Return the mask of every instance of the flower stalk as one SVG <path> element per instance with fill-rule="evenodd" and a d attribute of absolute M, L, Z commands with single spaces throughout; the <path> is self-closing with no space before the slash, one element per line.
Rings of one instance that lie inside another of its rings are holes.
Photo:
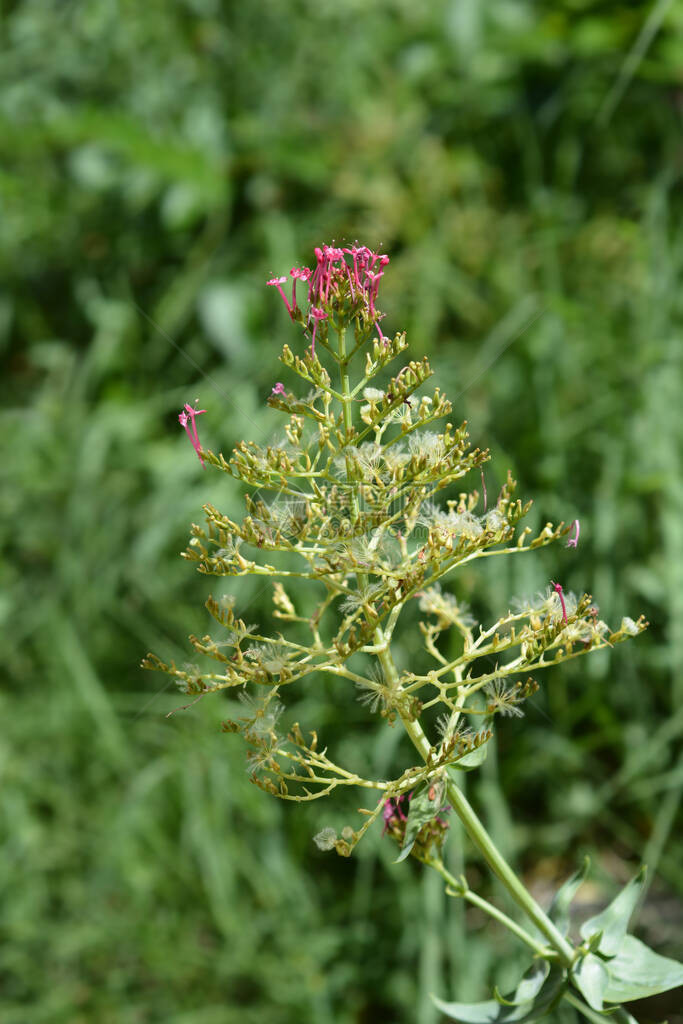
<path fill-rule="evenodd" d="M 363 246 L 316 248 L 314 269 L 293 267 L 291 300 L 283 290 L 287 277 L 272 278 L 290 317 L 310 340 L 297 355 L 285 344 L 280 361 L 308 388 L 302 398 L 278 380 L 267 403 L 287 416 L 283 432 L 266 446 L 240 441 L 229 458 L 200 447 L 194 418 L 205 411 L 186 405 L 179 417 L 201 461 L 246 486 L 245 517 L 235 520 L 207 503 L 204 526 L 194 525 L 185 556 L 204 575 L 221 577 L 268 576 L 273 584 L 273 613 L 286 631 L 273 633 L 241 617 L 232 599 L 206 601 L 218 634 L 189 638 L 201 664 L 179 667 L 150 653 L 142 664 L 171 674 L 183 693 L 197 698 L 222 691 L 239 699 L 242 713 L 232 707 L 222 729 L 245 739 L 250 780 L 266 792 L 287 801 L 312 801 L 352 786 L 370 798 L 371 806 L 359 809 L 363 819 L 338 830 L 326 825 L 314 838 L 319 848 L 348 856 L 376 821 L 384 823 L 385 841 L 400 844 L 399 861 L 411 855 L 441 874 L 451 894 L 467 900 L 506 927 L 548 965 L 548 984 L 569 983 L 588 952 L 575 948 L 508 865 L 457 783 L 458 773 L 481 765 L 499 716 L 522 716 L 521 706 L 540 686 L 530 675 L 638 635 L 648 623 L 626 617 L 615 631 L 602 621 L 590 594 L 572 595 L 558 584 L 500 614 L 492 624 L 476 623 L 465 603 L 446 587 L 462 567 L 490 557 L 526 554 L 571 535 L 567 546 L 577 547 L 580 526 L 546 523 L 537 534 L 519 525 L 532 504 L 515 497 L 515 482 L 509 475 L 494 506 L 489 509 L 483 467 L 490 454 L 470 446 L 466 425 L 449 422 L 452 406 L 440 389 L 426 390 L 432 372 L 427 359 L 404 361 L 393 375 L 389 365 L 407 354 L 405 333 L 386 337 L 380 327 L 379 293 L 390 259 Z M 295 717 L 296 695 L 314 679 L 326 676 L 349 688 L 368 710 L 392 725 L 401 723 L 419 756 L 392 779 L 369 778 L 337 762 L 314 721 L 303 728 Z M 441 857 L 452 810 L 474 846 L 545 943 L 449 873 Z M 391 645 L 398 625 L 422 634 L 423 648 L 413 664 L 402 666 Z M 304 614 L 290 585 L 315 587 L 314 609 Z M 459 635 L 458 654 L 450 660 L 439 647 L 441 635 L 451 629 Z M 481 473 L 484 512 L 478 512 L 480 492 L 465 488 L 470 472 Z M 305 310 L 298 307 L 297 281 L 308 285 Z M 438 707 L 438 738 L 423 714 Z"/>

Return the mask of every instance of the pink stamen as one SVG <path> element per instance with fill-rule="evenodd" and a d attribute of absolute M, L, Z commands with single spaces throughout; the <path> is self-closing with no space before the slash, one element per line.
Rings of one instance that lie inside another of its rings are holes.
<path fill-rule="evenodd" d="M 343 263 L 348 279 L 351 292 L 352 298 L 355 302 L 355 292 L 353 280 L 351 270 L 345 260 Z"/>
<path fill-rule="evenodd" d="M 314 318 L 314 323 L 312 335 L 311 354 L 315 357 L 315 339 L 318 321 L 329 318 L 327 313 L 326 313 L 320 308 L 312 306 L 310 310 L 310 316 Z"/>
<path fill-rule="evenodd" d="M 375 313 L 374 302 L 377 296 L 379 285 L 379 279 L 383 276 L 383 272 L 375 273 L 369 270 L 365 270 L 365 275 L 369 282 L 368 290 L 369 302 L 369 308 L 372 315 Z"/>
<path fill-rule="evenodd" d="M 185 402 L 184 410 L 179 413 L 178 418 L 181 425 L 185 430 L 188 437 L 198 457 L 203 468 L 206 468 L 201 452 L 201 448 L 198 437 L 196 423 L 196 416 L 206 412 L 206 410 L 197 410 Z"/>
<path fill-rule="evenodd" d="M 567 542 L 567 547 L 577 548 L 578 542 L 579 541 L 580 527 L 579 520 L 575 519 L 572 524 L 572 529 L 575 528 L 576 532 L 575 537 L 570 537 Z"/>
<path fill-rule="evenodd" d="M 275 396 L 279 396 L 286 397 L 286 392 L 284 386 L 281 382 L 277 382 L 275 386 L 272 388 L 271 395 Z"/>
<path fill-rule="evenodd" d="M 327 265 L 325 269 L 326 273 L 325 302 L 328 301 L 330 287 L 334 276 L 333 271 L 333 265 L 343 258 L 344 253 L 342 249 L 329 246 L 323 246 L 323 252 Z"/>
<path fill-rule="evenodd" d="M 296 288 L 297 280 L 301 279 L 305 282 L 309 280 L 312 272 L 309 268 L 303 267 L 305 268 L 292 268 L 290 271 L 290 275 L 293 279 L 292 288 L 292 308 L 297 309 L 296 292 Z"/>
<path fill-rule="evenodd" d="M 561 604 L 562 610 L 563 620 L 566 625 L 567 622 L 567 616 L 566 607 L 563 594 L 563 589 L 561 584 L 551 581 L 551 584 L 558 596 Z"/>
<path fill-rule="evenodd" d="M 282 288 L 282 284 L 286 282 L 288 278 L 282 277 L 270 279 L 265 283 L 269 286 L 276 286 L 284 302 L 290 317 L 293 318 L 293 308 L 290 304 Z"/>
<path fill-rule="evenodd" d="M 316 296 L 316 289 L 320 290 L 321 281 L 323 270 L 323 251 L 317 246 L 314 251 L 316 258 L 316 268 L 310 280 L 308 297 L 309 301 Z"/>

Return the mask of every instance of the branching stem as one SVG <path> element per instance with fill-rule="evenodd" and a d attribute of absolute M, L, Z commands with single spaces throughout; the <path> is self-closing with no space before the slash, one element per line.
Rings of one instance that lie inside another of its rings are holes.
<path fill-rule="evenodd" d="M 572 965 L 575 955 L 575 951 L 544 912 L 502 856 L 464 795 L 453 780 L 449 778 L 447 784 L 448 799 L 464 826 L 471 840 L 480 851 L 491 868 L 515 901 L 546 938 L 559 955 L 562 962 L 567 966 Z M 419 723 L 402 715 L 402 721 L 411 740 L 426 762 L 431 752 L 430 745 Z M 386 652 L 386 657 L 393 662 L 390 652 Z"/>

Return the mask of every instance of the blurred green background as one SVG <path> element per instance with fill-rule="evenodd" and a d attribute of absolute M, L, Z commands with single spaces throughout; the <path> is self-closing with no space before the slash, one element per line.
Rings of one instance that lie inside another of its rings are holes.
<path fill-rule="evenodd" d="M 192 1024 L 386 1021 L 436 1024 L 430 990 L 448 998 L 483 998 L 492 980 L 504 988 L 525 956 L 507 936 L 453 901 L 414 863 L 391 866 L 395 852 L 375 829 L 350 862 L 318 852 L 310 839 L 320 826 L 348 822 L 348 804 L 283 805 L 248 784 L 240 739 L 219 733 L 228 702 L 216 697 L 166 719 L 182 698 L 136 665 L 148 648 L 185 662 L 188 632 L 206 633 L 205 597 L 222 589 L 177 557 L 207 499 L 236 514 L 242 499 L 228 478 L 202 470 L 176 420 L 183 402 L 199 397 L 203 443 L 226 453 L 239 437 L 268 438 L 279 420 L 263 403 L 277 378 L 280 346 L 302 341 L 264 279 L 304 260 L 321 241 L 359 239 L 393 257 L 382 291 L 386 333 L 406 327 L 416 356 L 427 353 L 477 444 L 492 448 L 489 493 L 512 467 L 522 495 L 536 499 L 531 521 L 581 518 L 578 552 L 559 547 L 456 580 L 457 593 L 489 616 L 553 578 L 593 594 L 608 622 L 644 612 L 653 625 L 644 638 L 547 674 L 523 721 L 508 721 L 469 793 L 496 839 L 543 903 L 586 852 L 594 862 L 586 903 L 601 904 L 643 859 L 653 868 L 637 931 L 661 953 L 681 956 L 683 723 L 683 445 L 682 6 L 675 3 L 503 0 L 252 0 L 147 0 L 19 0 L 2 4 L 0 83 L 0 349 L 2 356 L 0 499 L 2 645 L 0 1015 L 3 1024 L 89 1022 Z M 330 693 L 306 696 L 303 720 L 322 720 L 324 738 L 380 772 L 393 756 L 398 730 L 369 731 L 366 710 Z M 270 594 L 248 580 L 236 590 L 250 620 L 268 619 Z M 681 1021 L 679 991 L 635 1011 L 640 1020 Z M 469 880 L 506 902 L 470 850 Z M 452 867 L 462 869 L 463 850 L 455 834 L 448 849 Z"/>

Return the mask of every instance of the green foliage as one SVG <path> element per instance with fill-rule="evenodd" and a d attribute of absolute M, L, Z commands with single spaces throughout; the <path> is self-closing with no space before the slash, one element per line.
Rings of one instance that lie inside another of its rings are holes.
<path fill-rule="evenodd" d="M 600 957 L 591 952 L 587 952 L 579 958 L 575 966 L 572 970 L 572 982 L 583 996 L 590 1007 L 598 1011 L 602 1011 L 606 990 L 609 984 L 609 975 L 607 966 Z"/>
<path fill-rule="evenodd" d="M 547 1016 L 548 1012 L 560 997 L 565 982 L 564 973 L 559 967 L 551 967 L 548 963 L 538 962 L 531 967 L 514 991 L 507 996 L 475 1004 L 447 1003 L 435 998 L 435 1005 L 449 1018 L 463 1024 L 518 1024 L 530 1024 Z"/>
<path fill-rule="evenodd" d="M 626 934 L 613 960 L 608 964 L 609 982 L 603 995 L 606 1000 L 617 1003 L 633 1001 L 683 986 L 683 965 L 671 959 L 658 955 L 633 936 Z"/>
<path fill-rule="evenodd" d="M 602 954 L 607 957 L 615 956 L 621 946 L 633 913 L 644 888 L 646 873 L 644 867 L 621 891 L 603 912 L 587 920 L 581 925 L 580 934 L 583 939 L 588 940 L 599 934 L 597 947 Z"/>
<path fill-rule="evenodd" d="M 434 1002 L 446 1015 L 463 1024 L 481 1024 L 498 1021 L 533 1021 L 545 1018 L 550 1007 L 564 995 L 573 1005 L 583 1009 L 583 1015 L 590 1020 L 604 1019 L 602 1011 L 625 1023 L 634 1019 L 621 1008 L 614 1005 L 648 997 L 679 987 L 683 982 L 683 964 L 658 955 L 626 931 L 636 903 L 643 890 L 645 871 L 641 870 L 624 888 L 605 910 L 582 925 L 580 931 L 585 942 L 576 952 L 570 967 L 537 960 L 529 969 L 511 996 L 503 997 L 496 991 L 494 1000 L 474 1004 L 446 1003 L 436 997 Z M 585 875 L 588 865 L 585 861 L 583 869 L 567 881 L 557 893 L 550 911 L 550 917 L 561 922 L 564 930 L 569 923 L 568 908 Z M 567 988 L 569 982 L 585 1000 L 585 1004 L 578 1003 Z"/>

